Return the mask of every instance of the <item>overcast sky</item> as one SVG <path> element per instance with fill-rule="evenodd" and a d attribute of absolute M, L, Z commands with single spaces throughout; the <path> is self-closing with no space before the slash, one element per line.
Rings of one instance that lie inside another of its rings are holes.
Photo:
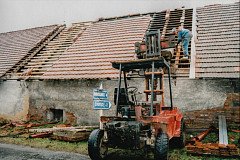
<path fill-rule="evenodd" d="M 193 7 L 195 1 L 196 1 L 196 6 L 201 6 L 209 4 L 214 4 L 229 3 L 238 2 L 239 0 L 0 0 L 0 33 L 5 32 L 29 28 L 55 24 L 64 24 L 62 23 L 70 24 L 75 22 L 88 21 L 92 21 L 96 20 L 101 17 L 106 17 L 119 16 L 136 13 L 145 13 L 149 12 L 160 11 L 170 8 L 178 8 L 184 6 L 188 8 Z"/>

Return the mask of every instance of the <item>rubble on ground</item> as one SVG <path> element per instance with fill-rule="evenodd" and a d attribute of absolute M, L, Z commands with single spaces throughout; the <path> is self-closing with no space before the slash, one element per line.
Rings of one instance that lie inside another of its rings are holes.
<path fill-rule="evenodd" d="M 88 139 L 89 136 L 92 129 L 98 128 L 98 126 L 78 126 L 74 127 L 69 124 L 57 124 L 57 122 L 45 122 L 41 123 L 25 122 L 16 122 L 5 120 L 7 119 L 0 118 L 0 137 L 20 137 L 23 135 L 27 138 L 50 138 L 56 140 L 60 140 L 70 142 L 76 142 Z"/>
<path fill-rule="evenodd" d="M 239 148 L 240 146 L 239 142 L 240 140 L 240 130 L 233 129 L 227 128 L 224 131 L 224 133 L 228 136 L 225 138 L 229 141 L 225 143 L 226 144 L 221 143 L 221 138 L 219 137 L 223 136 L 223 132 L 222 133 L 219 126 L 219 128 L 213 127 L 215 126 L 211 126 L 206 130 L 193 137 L 194 136 L 190 136 L 191 140 L 188 141 L 186 146 L 186 150 L 188 154 L 199 155 L 208 155 L 226 157 L 240 157 L 240 152 Z M 217 130 L 218 131 L 220 132 L 218 134 Z"/>
<path fill-rule="evenodd" d="M 8 124 L 10 122 L 8 120 L 1 117 L 0 118 L 0 127 L 2 127 L 4 125 Z"/>

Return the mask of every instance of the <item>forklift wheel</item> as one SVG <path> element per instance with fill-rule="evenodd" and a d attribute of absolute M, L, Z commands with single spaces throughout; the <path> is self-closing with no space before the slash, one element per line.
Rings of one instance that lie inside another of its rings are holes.
<path fill-rule="evenodd" d="M 106 143 L 105 145 L 103 141 L 104 131 L 99 129 L 96 129 L 92 131 L 89 137 L 88 142 L 88 153 L 91 159 L 94 160 L 101 160 L 105 158 L 107 154 L 108 149 Z"/>
<path fill-rule="evenodd" d="M 185 129 L 186 131 L 184 119 L 182 119 L 181 123 L 181 127 L 180 140 L 179 138 L 180 142 L 179 143 L 181 148 L 185 147 L 186 141 L 186 133 Z"/>
<path fill-rule="evenodd" d="M 157 136 L 155 144 L 155 160 L 167 160 L 168 158 L 168 156 L 169 142 L 168 135 L 165 133 L 161 133 Z"/>
<path fill-rule="evenodd" d="M 176 146 L 180 148 L 181 148 L 185 147 L 186 137 L 185 128 L 185 124 L 183 118 L 181 121 L 181 126 L 180 130 L 181 128 L 180 133 L 180 137 L 176 138 L 174 142 L 174 144 L 178 145 Z"/>

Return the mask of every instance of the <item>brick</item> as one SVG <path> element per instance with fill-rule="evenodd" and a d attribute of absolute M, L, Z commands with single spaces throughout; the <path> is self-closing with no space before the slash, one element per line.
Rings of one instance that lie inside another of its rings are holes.
<path fill-rule="evenodd" d="M 219 144 L 219 148 L 222 149 L 228 148 L 227 147 L 227 146 L 223 144 Z"/>

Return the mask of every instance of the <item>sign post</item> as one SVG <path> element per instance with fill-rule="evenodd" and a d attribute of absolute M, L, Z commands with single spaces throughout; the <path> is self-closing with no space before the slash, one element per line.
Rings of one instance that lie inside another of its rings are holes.
<path fill-rule="evenodd" d="M 98 110 L 99 110 L 99 117 L 103 116 L 103 110 L 107 110 L 111 108 L 111 104 L 108 99 L 108 91 L 103 89 L 103 85 L 101 81 L 101 83 L 99 89 L 94 89 L 93 92 L 93 109 Z M 103 129 L 103 123 L 102 125 L 101 120 L 99 120 L 100 122 L 100 129 Z"/>
<path fill-rule="evenodd" d="M 103 109 L 100 109 L 99 112 L 99 121 L 100 129 L 102 130 L 103 129 L 103 125 L 100 118 L 101 118 L 102 115 L 103 117 Z M 102 81 L 99 88 L 101 91 L 103 88 L 103 86 Z"/>

